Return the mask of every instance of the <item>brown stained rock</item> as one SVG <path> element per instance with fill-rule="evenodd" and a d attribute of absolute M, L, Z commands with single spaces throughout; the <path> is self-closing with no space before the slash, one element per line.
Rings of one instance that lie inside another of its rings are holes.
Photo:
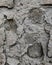
<path fill-rule="evenodd" d="M 27 55 L 30 57 L 34 58 L 38 58 L 42 56 L 43 54 L 43 50 L 41 44 L 42 43 L 37 43 L 33 44 L 33 45 L 28 47 L 27 51 Z"/>

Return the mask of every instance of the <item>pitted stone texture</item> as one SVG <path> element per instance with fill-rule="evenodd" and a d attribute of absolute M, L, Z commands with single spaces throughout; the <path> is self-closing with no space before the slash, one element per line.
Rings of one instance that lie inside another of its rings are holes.
<path fill-rule="evenodd" d="M 27 33 L 29 34 L 26 34 L 24 39 L 25 39 L 26 44 L 30 45 L 28 44 L 34 44 L 34 43 L 37 39 L 38 38 L 38 34 L 34 34 L 32 33 L 33 34 Z M 34 36 L 35 35 L 35 38 Z"/>
<path fill-rule="evenodd" d="M 43 18 L 42 14 L 43 16 L 43 10 L 42 10 L 39 8 L 32 8 L 31 10 L 30 8 L 29 15 L 29 19 L 30 19 L 34 20 L 32 22 L 33 24 L 37 23 L 41 24 L 39 23 L 43 23 L 42 19 L 43 20 L 42 16 Z"/>
<path fill-rule="evenodd" d="M 42 43 L 34 43 L 33 45 L 28 47 L 27 51 L 27 55 L 30 57 L 34 58 L 38 58 L 42 56 L 43 54 L 43 50 L 41 44 Z"/>
<path fill-rule="evenodd" d="M 48 24 L 52 25 L 52 9 L 51 8 L 47 8 L 46 10 L 45 19 Z"/>
<path fill-rule="evenodd" d="M 47 47 L 47 43 L 49 39 L 49 36 L 44 30 L 40 29 L 42 28 L 38 29 L 40 31 L 37 31 L 37 29 L 35 26 L 34 28 L 35 32 L 36 32 L 38 33 L 33 33 L 29 33 L 25 35 L 25 42 L 28 46 L 33 44 L 36 43 L 37 40 L 37 42 L 42 44 L 44 54 L 46 54 Z M 37 26 L 36 24 L 37 28 L 39 26 Z"/>
<path fill-rule="evenodd" d="M 20 65 L 43 65 L 45 64 L 41 63 L 41 59 L 39 58 L 40 59 L 35 59 L 31 58 L 26 55 L 24 55 L 22 59 L 22 63 L 21 61 Z"/>
<path fill-rule="evenodd" d="M 23 56 L 23 55 L 27 50 L 27 46 L 23 43 L 21 43 L 17 41 L 16 40 L 15 44 L 9 46 L 8 51 L 6 47 L 6 49 L 7 55 L 11 57 L 19 57 Z"/>
<path fill-rule="evenodd" d="M 49 33 L 51 29 L 51 25 L 47 23 L 47 25 L 46 23 L 44 28 L 47 34 L 48 33 Z"/>
<path fill-rule="evenodd" d="M 48 57 L 52 57 L 52 41 L 51 40 L 49 41 L 48 50 L 49 50 L 48 53 Z"/>
<path fill-rule="evenodd" d="M 4 22 L 4 17 L 2 13 L 0 11 L 0 28 L 1 26 Z"/>
<path fill-rule="evenodd" d="M 48 52 L 48 56 L 52 58 L 52 30 L 50 30 L 50 38 L 48 46 L 48 50 L 50 50 Z"/>
<path fill-rule="evenodd" d="M 34 7 L 34 6 L 36 7 L 39 6 L 39 2 L 40 2 L 40 0 L 21 0 L 19 1 L 19 0 L 18 1 L 16 0 L 16 7 L 17 7 L 17 10 L 20 10 L 23 7 L 23 9 L 26 9 L 27 8 L 29 9 L 30 8 Z M 21 6 L 23 6 L 21 7 Z M 22 4 L 22 5 L 21 4 Z M 18 7 L 17 6 L 18 6 Z M 19 8 L 20 7 L 20 8 Z"/>
<path fill-rule="evenodd" d="M 51 65 L 48 62 L 44 61 L 44 56 L 46 55 L 47 52 L 46 51 L 47 51 L 47 45 L 49 41 L 49 34 L 47 32 L 50 32 L 50 28 L 51 26 L 49 24 L 52 24 L 52 20 L 51 19 L 52 18 L 52 14 L 51 13 L 52 13 L 52 9 L 50 8 L 51 9 L 46 11 L 47 16 L 45 16 L 45 17 L 48 17 L 46 18 L 46 21 L 44 20 L 44 15 L 43 14 L 45 13 L 43 11 L 44 9 L 40 7 L 40 8 L 36 8 L 38 4 L 38 7 L 39 7 L 39 4 L 38 3 L 40 3 L 40 0 L 15 0 L 15 3 L 14 3 L 15 6 L 14 6 L 14 8 L 13 8 L 13 4 L 11 4 L 11 3 L 13 3 L 14 0 L 2 0 L 0 2 L 2 2 L 3 3 L 2 6 L 0 6 L 0 7 L 2 7 L 2 8 L 0 8 L 0 14 L 2 14 L 2 15 L 0 15 L 0 21 L 1 23 L 0 24 L 1 25 L 0 28 L 3 27 L 5 28 L 5 32 L 2 31 L 3 33 L 0 32 L 1 34 L 5 33 L 5 39 L 3 43 L 6 43 L 4 45 L 2 44 L 2 46 L 0 45 L 1 46 L 0 49 L 1 51 L 0 52 L 3 52 L 4 51 L 5 52 L 5 56 L 6 56 L 6 61 L 4 65 Z M 2 38 L 2 35 L 0 35 L 0 38 Z M 43 50 L 41 49 L 41 46 L 42 46 Z M 43 60 L 43 62 L 45 62 L 45 63 L 42 63 L 42 60 Z M 9 8 L 13 8 L 13 9 L 9 9 Z M 47 30 L 45 31 L 44 28 Z M 11 2 L 11 3 L 9 3 L 9 1 Z M 4 24 L 3 24 L 3 21 L 4 21 Z M 45 24 L 48 24 L 48 25 L 45 25 Z M 1 40 L 1 43 L 3 39 Z M 51 55 L 52 53 L 50 52 Z M 38 45 L 40 43 L 40 45 Z M 41 55 L 43 55 L 43 57 Z M 41 59 L 41 61 L 39 61 Z M 47 64 L 44 64 L 47 63 Z M 8 7 L 6 8 L 6 7 Z M 2 15 L 4 15 L 2 16 Z M 3 17 L 4 16 L 4 18 Z M 2 28 L 2 29 L 4 29 Z M 16 33 L 18 33 L 16 34 Z M 50 34 L 50 35 L 52 35 Z M 5 51 L 6 50 L 6 52 Z M 27 51 L 29 51 L 27 52 Z M 36 54 L 36 53 L 38 53 Z M 28 55 L 28 54 L 30 54 Z M 32 58 L 32 57 L 34 57 Z M 37 57 L 39 57 L 37 58 Z M 45 58 L 46 59 L 46 57 Z M 18 60 L 20 60 L 18 61 Z M 6 2 L 5 2 L 6 1 Z M 1 5 L 1 4 L 0 5 Z M 11 5 L 10 4 L 11 4 Z M 7 9 L 8 8 L 8 9 Z M 3 20 L 4 19 L 4 20 Z M 1 24 L 2 24 L 2 25 Z M 18 25 L 18 26 L 17 26 Z M 45 27 L 44 27 L 45 26 Z M 52 42 L 52 41 L 51 42 Z M 37 44 L 38 43 L 38 44 Z M 36 45 L 35 44 L 36 44 Z M 28 54 L 27 54 L 28 53 Z M 42 54 L 43 53 L 43 54 Z M 30 55 L 30 56 L 29 56 Z M 41 56 L 41 57 L 40 56 Z M 42 58 L 42 59 L 41 58 Z"/>
<path fill-rule="evenodd" d="M 11 49 L 10 47 L 8 51 L 6 47 L 7 53 L 7 55 L 11 57 L 19 56 L 20 58 L 21 54 L 20 44 L 17 43 L 18 45 L 11 47 L 10 45 Z"/>
<path fill-rule="evenodd" d="M 0 53 L 4 52 L 3 51 L 3 47 L 1 45 L 0 49 Z"/>
<path fill-rule="evenodd" d="M 14 19 L 6 19 L 5 23 L 4 24 L 5 29 L 9 31 L 11 30 L 12 31 L 16 33 L 17 29 L 17 25 Z"/>
<path fill-rule="evenodd" d="M 0 65 L 4 65 L 6 60 L 5 57 L 6 56 L 2 53 L 0 53 Z"/>
<path fill-rule="evenodd" d="M 42 0 L 42 4 L 52 4 L 52 0 Z"/>
<path fill-rule="evenodd" d="M 6 31 L 6 36 L 7 44 L 5 45 L 9 46 L 12 45 L 16 42 L 17 38 L 17 36 L 14 32 L 10 30 L 11 31 Z"/>
<path fill-rule="evenodd" d="M 4 44 L 5 36 L 4 28 L 0 28 L 0 46 L 2 46 Z"/>
<path fill-rule="evenodd" d="M 0 7 L 4 7 L 11 8 L 14 6 L 13 1 L 14 0 L 0 0 Z"/>
<path fill-rule="evenodd" d="M 10 65 L 18 65 L 19 62 L 18 59 L 13 58 L 9 58 L 8 56 L 7 63 Z"/>

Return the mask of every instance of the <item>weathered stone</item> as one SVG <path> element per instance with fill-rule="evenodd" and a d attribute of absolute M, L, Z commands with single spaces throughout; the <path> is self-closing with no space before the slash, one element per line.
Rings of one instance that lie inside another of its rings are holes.
<path fill-rule="evenodd" d="M 43 48 L 43 51 L 45 56 L 47 51 L 47 44 L 49 40 L 49 34 L 46 33 L 44 30 L 44 29 L 41 29 L 40 25 L 39 27 L 37 26 L 38 28 L 34 27 L 34 29 L 35 31 L 34 32 L 36 32 L 36 33 L 30 33 L 25 36 L 25 41 L 27 45 L 32 45 L 33 44 L 36 43 L 36 40 L 38 43 L 41 42 Z M 39 32 L 38 32 L 39 29 Z M 40 27 L 40 28 L 39 27 Z"/>
<path fill-rule="evenodd" d="M 14 44 L 17 40 L 17 36 L 14 32 L 10 30 L 11 31 L 6 31 L 6 35 L 7 45 L 9 45 L 9 46 Z"/>
<path fill-rule="evenodd" d="M 9 65 L 18 65 L 19 61 L 17 59 L 11 58 L 8 57 L 7 62 Z"/>
<path fill-rule="evenodd" d="M 2 53 L 0 53 L 0 65 L 4 65 L 6 60 L 5 57 L 6 56 Z"/>
<path fill-rule="evenodd" d="M 0 28 L 0 46 L 4 44 L 5 36 L 4 28 Z"/>
<path fill-rule="evenodd" d="M 48 51 L 49 49 L 48 53 L 48 57 L 52 57 L 52 41 L 50 39 L 48 46 Z"/>
<path fill-rule="evenodd" d="M 35 23 L 43 23 L 42 19 L 43 21 L 42 14 L 43 16 L 43 11 L 41 9 L 37 8 L 32 8 L 31 10 L 30 8 L 29 15 L 29 19 L 33 19 L 32 20 L 33 25 Z"/>
<path fill-rule="evenodd" d="M 8 51 L 6 47 L 7 52 L 6 50 L 8 56 L 12 57 L 16 57 L 14 56 L 19 57 L 20 57 L 26 52 L 27 48 L 25 47 L 24 47 L 23 43 L 21 43 L 17 41 L 16 43 L 15 41 L 15 44 L 9 46 L 9 47 Z"/>
<path fill-rule="evenodd" d="M 46 11 L 47 11 L 45 15 L 45 19 L 48 24 L 52 25 L 52 9 L 47 8 Z"/>
<path fill-rule="evenodd" d="M 48 46 L 48 51 L 49 49 L 48 53 L 48 57 L 51 57 L 52 59 L 52 29 L 50 32 L 50 38 Z"/>
<path fill-rule="evenodd" d="M 46 4 L 52 4 L 52 0 L 42 0 L 43 2 L 41 3 Z"/>
<path fill-rule="evenodd" d="M 17 29 L 17 25 L 15 21 L 16 20 L 11 19 L 7 19 L 4 24 L 5 29 L 9 31 L 10 30 L 11 30 L 16 33 Z"/>
<path fill-rule="evenodd" d="M 28 56 L 32 57 L 33 58 L 37 58 L 42 56 L 43 54 L 43 50 L 41 44 L 42 43 L 34 43 L 33 45 L 28 47 L 27 52 Z"/>
<path fill-rule="evenodd" d="M 4 52 L 3 51 L 3 47 L 1 45 L 0 49 L 0 53 Z"/>
<path fill-rule="evenodd" d="M 46 33 L 49 33 L 51 29 L 51 25 L 49 24 L 45 24 L 44 30 L 45 28 Z"/>
<path fill-rule="evenodd" d="M 36 39 L 33 38 L 34 34 L 33 33 L 31 34 L 26 34 L 25 36 L 25 40 L 26 44 L 33 44 Z M 36 37 L 37 39 L 37 36 Z"/>
<path fill-rule="evenodd" d="M 4 22 L 4 18 L 2 13 L 0 13 L 0 27 L 3 27 L 1 26 Z"/>
<path fill-rule="evenodd" d="M 0 57 L 0 65 L 52 65 L 52 43 L 51 45 L 52 41 L 52 30 L 51 32 L 52 24 L 52 8 L 49 8 L 45 9 L 41 6 L 39 6 L 40 2 L 40 0 L 4 0 L 0 0 L 0 54 L 1 52 Z M 44 5 L 52 6 L 52 2 L 51 0 L 47 1 L 49 0 L 41 0 L 46 2 L 43 2 Z M 48 57 L 47 59 L 47 55 L 48 53 Z M 13 2 L 15 1 L 15 3 Z M 4 57 L 5 55 L 5 59 Z"/>
<path fill-rule="evenodd" d="M 0 0 L 0 7 L 4 7 L 11 8 L 14 6 L 13 0 Z"/>

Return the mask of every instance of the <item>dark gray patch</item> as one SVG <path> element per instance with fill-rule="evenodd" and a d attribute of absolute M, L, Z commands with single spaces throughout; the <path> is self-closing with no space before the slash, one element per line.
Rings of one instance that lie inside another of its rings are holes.
<path fill-rule="evenodd" d="M 43 54 L 43 50 L 41 44 L 42 43 L 37 43 L 33 44 L 33 45 L 28 47 L 27 51 L 27 55 L 32 58 L 38 58 L 42 56 Z"/>
<path fill-rule="evenodd" d="M 43 15 L 43 11 L 39 8 L 33 8 L 31 9 L 30 9 L 28 17 L 30 17 L 28 18 L 32 20 L 32 23 L 41 23 L 44 22 L 40 20 L 43 20 L 42 15 Z"/>

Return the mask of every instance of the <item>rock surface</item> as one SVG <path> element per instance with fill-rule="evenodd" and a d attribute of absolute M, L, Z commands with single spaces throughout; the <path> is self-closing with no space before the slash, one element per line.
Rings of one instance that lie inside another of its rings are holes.
<path fill-rule="evenodd" d="M 0 7 L 3 8 L 1 7 L 12 8 L 14 5 L 13 0 L 8 0 L 10 1 L 6 0 L 0 0 Z"/>
<path fill-rule="evenodd" d="M 52 4 L 52 1 L 50 0 L 43 0 L 43 4 Z"/>
<path fill-rule="evenodd" d="M 49 6 L 52 6 L 52 1 L 50 0 L 0 0 L 0 65 L 52 65 L 52 8 Z M 47 6 L 49 7 L 46 7 Z"/>
<path fill-rule="evenodd" d="M 32 57 L 33 58 L 37 58 L 42 56 L 43 54 L 43 50 L 41 44 L 42 43 L 34 43 L 33 45 L 28 47 L 27 52 L 28 56 Z"/>

